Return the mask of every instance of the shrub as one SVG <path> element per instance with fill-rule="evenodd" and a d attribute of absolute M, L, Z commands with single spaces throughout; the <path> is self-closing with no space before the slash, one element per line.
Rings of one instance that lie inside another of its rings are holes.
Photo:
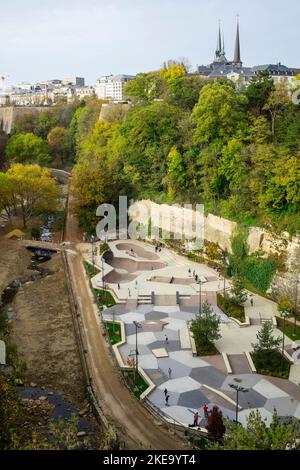
<path fill-rule="evenodd" d="M 36 227 L 32 227 L 31 231 L 31 235 L 33 239 L 40 239 L 41 235 L 41 231 L 40 228 Z"/>
<path fill-rule="evenodd" d="M 245 322 L 245 313 L 244 308 L 245 307 L 237 305 L 227 294 L 224 298 L 221 294 L 217 293 L 217 304 L 218 306 L 227 316 L 232 317 L 240 321 L 241 322 Z"/>
<path fill-rule="evenodd" d="M 254 256 L 249 256 L 244 259 L 243 264 L 242 272 L 244 279 L 252 284 L 254 288 L 263 291 L 261 292 L 266 292 L 270 286 L 272 279 L 276 272 L 276 266 L 274 261 L 269 258 L 265 259 Z"/>

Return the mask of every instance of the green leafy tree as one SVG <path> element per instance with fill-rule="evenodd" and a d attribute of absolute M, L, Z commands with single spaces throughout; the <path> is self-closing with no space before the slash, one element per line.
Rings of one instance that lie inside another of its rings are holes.
<path fill-rule="evenodd" d="M 140 73 L 136 75 L 134 79 L 128 82 L 125 87 L 125 93 L 134 103 L 141 104 L 145 104 L 153 102 L 156 99 L 160 98 L 163 88 L 163 79 L 159 71 L 153 71 L 155 72 L 144 73 Z"/>
<path fill-rule="evenodd" d="M 270 426 L 268 426 L 258 410 L 250 412 L 247 419 L 247 423 L 245 427 L 237 426 L 236 423 L 226 422 L 226 434 L 223 443 L 213 443 L 209 448 L 219 450 L 297 450 L 300 446 L 300 441 L 299 422 L 295 419 L 285 420 L 285 422 L 279 421 L 277 414 L 274 413 Z"/>
<path fill-rule="evenodd" d="M 231 283 L 232 285 L 230 291 L 230 296 L 233 301 L 238 305 L 243 305 L 247 299 L 247 292 L 245 291 L 243 281 L 240 276 L 235 276 L 231 279 Z"/>
<path fill-rule="evenodd" d="M 174 145 L 170 151 L 168 155 L 167 170 L 167 175 L 166 177 L 168 189 L 168 197 L 172 203 L 176 195 L 181 193 L 186 183 L 186 172 L 183 158 L 181 154 Z"/>
<path fill-rule="evenodd" d="M 280 109 L 291 100 L 288 93 L 287 82 L 278 82 L 275 86 L 271 92 L 267 101 L 263 109 L 270 112 L 272 124 L 272 132 L 273 140 L 275 140 L 275 123 L 277 115 Z"/>
<path fill-rule="evenodd" d="M 252 343 L 252 347 L 255 354 L 263 353 L 264 354 L 271 354 L 275 351 L 278 351 L 283 339 L 274 337 L 273 332 L 273 326 L 271 321 L 265 321 L 256 336 L 257 340 L 257 343 Z"/>
<path fill-rule="evenodd" d="M 202 145 L 214 142 L 224 145 L 235 136 L 243 135 L 246 132 L 247 118 L 245 111 L 246 98 L 242 95 L 238 95 L 231 85 L 215 82 L 216 83 L 204 85 L 200 93 L 199 100 L 194 109 L 192 115 L 192 119 L 195 125 L 194 137 L 195 143 Z"/>
<path fill-rule="evenodd" d="M 15 393 L 14 387 L 11 384 L 7 376 L 0 370 L 0 449 L 5 450 L 9 449 L 12 444 L 14 436 L 15 430 L 15 425 L 16 419 L 18 415 L 18 399 Z"/>
<path fill-rule="evenodd" d="M 13 182 L 12 187 L 12 198 L 14 198 L 15 204 L 16 206 L 21 212 L 23 223 L 23 227 L 26 228 L 28 220 L 39 211 L 53 211 L 57 210 L 59 200 L 60 196 L 60 192 L 56 184 L 55 180 L 51 175 L 48 169 L 44 169 L 36 165 L 31 165 L 13 164 L 7 173 Z"/>
<path fill-rule="evenodd" d="M 39 117 L 36 113 L 29 112 L 21 116 L 17 117 L 17 118 L 14 125 L 13 134 L 17 134 L 24 133 L 24 134 L 31 133 L 35 133 L 39 119 Z"/>
<path fill-rule="evenodd" d="M 269 76 L 268 72 L 261 71 L 254 77 L 252 77 L 249 86 L 245 89 L 245 94 L 248 100 L 248 106 L 254 115 L 259 115 L 263 113 L 264 106 L 265 106 L 274 88 L 274 84 L 273 79 Z"/>
<path fill-rule="evenodd" d="M 15 135 L 10 138 L 7 144 L 5 152 L 7 158 L 11 161 L 19 163 L 35 163 L 43 165 L 48 164 L 51 160 L 49 153 L 48 146 L 47 142 L 32 133 Z"/>
<path fill-rule="evenodd" d="M 218 340 L 221 337 L 220 332 L 220 318 L 214 312 L 212 308 L 208 302 L 205 302 L 202 307 L 202 314 L 199 313 L 196 318 L 196 319 L 191 322 L 191 326 L 190 328 L 194 336 L 197 347 L 199 353 L 202 354 L 208 353 L 214 349 L 214 341 Z"/>
<path fill-rule="evenodd" d="M 54 162 L 59 162 L 60 165 L 63 166 L 65 165 L 68 159 L 69 143 L 69 139 L 68 130 L 63 127 L 56 127 L 50 131 L 47 138 L 49 146 L 49 150 L 53 158 Z"/>

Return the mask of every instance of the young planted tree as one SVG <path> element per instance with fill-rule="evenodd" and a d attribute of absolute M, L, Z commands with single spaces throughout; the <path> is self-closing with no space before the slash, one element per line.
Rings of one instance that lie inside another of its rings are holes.
<path fill-rule="evenodd" d="M 266 321 L 262 326 L 256 336 L 257 338 L 257 342 L 251 345 L 253 349 L 252 356 L 257 369 L 259 372 L 267 374 L 274 374 L 278 375 L 281 369 L 282 365 L 282 357 L 279 349 L 282 343 L 282 339 L 280 337 L 276 338 L 273 334 L 273 326 L 271 321 Z"/>
<path fill-rule="evenodd" d="M 218 440 L 222 439 L 225 433 L 226 429 L 223 420 L 223 416 L 221 410 L 216 406 L 214 406 L 208 415 L 206 428 L 208 432 L 209 436 L 217 440 Z"/>
<path fill-rule="evenodd" d="M 220 332 L 220 318 L 216 315 L 208 302 L 205 302 L 202 307 L 202 313 L 197 315 L 196 319 L 192 321 L 191 326 L 191 330 L 194 336 L 195 342 L 197 346 L 198 353 L 203 355 L 205 354 L 209 354 L 215 351 L 214 342 L 221 337 Z"/>
<path fill-rule="evenodd" d="M 232 301 L 238 305 L 242 305 L 246 302 L 247 298 L 247 294 L 244 288 L 243 282 L 240 276 L 234 276 L 231 281 L 232 282 L 232 286 L 230 290 L 230 294 Z"/>

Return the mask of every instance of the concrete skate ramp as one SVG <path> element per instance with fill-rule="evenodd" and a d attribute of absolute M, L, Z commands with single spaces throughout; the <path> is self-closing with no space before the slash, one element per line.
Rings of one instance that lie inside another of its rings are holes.
<path fill-rule="evenodd" d="M 123 274 L 119 273 L 114 270 L 104 276 L 104 280 L 105 282 L 113 284 L 118 283 L 120 284 L 130 282 L 136 279 L 137 275 L 131 274 Z"/>
<path fill-rule="evenodd" d="M 120 251 L 124 251 L 129 252 L 130 255 L 131 250 L 139 257 L 144 258 L 150 260 L 157 260 L 160 258 L 157 254 L 147 251 L 143 248 L 135 245 L 136 244 L 125 243 L 121 243 L 116 245 L 116 246 Z"/>
<path fill-rule="evenodd" d="M 114 257 L 110 257 L 106 259 L 106 263 L 115 268 L 116 269 L 122 269 L 128 273 L 134 273 L 138 271 L 148 271 L 160 269 L 166 267 L 166 264 L 161 262 L 157 262 L 137 261 L 129 259 Z"/>
<path fill-rule="evenodd" d="M 166 277 L 158 276 L 154 276 L 149 279 L 150 282 L 155 282 L 168 284 L 185 285 L 191 285 L 195 283 L 195 280 L 192 278 L 184 278 Z"/>

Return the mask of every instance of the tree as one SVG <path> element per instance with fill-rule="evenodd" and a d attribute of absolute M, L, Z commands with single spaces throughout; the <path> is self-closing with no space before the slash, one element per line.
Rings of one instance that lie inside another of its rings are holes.
<path fill-rule="evenodd" d="M 39 119 L 39 117 L 36 113 L 29 112 L 21 116 L 17 117 L 16 121 L 14 125 L 13 133 L 16 134 L 25 133 L 23 134 L 30 133 L 35 133 Z"/>
<path fill-rule="evenodd" d="M 282 342 L 282 338 L 275 338 L 273 335 L 273 326 L 271 321 L 265 321 L 256 336 L 257 342 L 251 344 L 254 354 L 258 354 L 260 353 L 267 354 L 271 354 L 275 351 L 277 351 L 280 346 Z"/>
<path fill-rule="evenodd" d="M 194 109 L 192 115 L 192 120 L 195 125 L 194 140 L 198 145 L 209 144 L 215 141 L 219 144 L 226 144 L 231 138 L 245 133 L 247 122 L 247 116 L 244 110 L 246 100 L 244 96 L 236 93 L 232 85 L 217 82 L 205 85 L 201 90 L 199 100 Z"/>
<path fill-rule="evenodd" d="M 125 87 L 125 93 L 134 103 L 141 104 L 145 104 L 150 103 L 159 98 L 162 92 L 163 84 L 163 80 L 158 70 L 153 72 L 145 73 L 140 73 L 136 75 L 134 79 L 128 82 Z"/>
<path fill-rule="evenodd" d="M 254 77 L 252 77 L 249 86 L 246 88 L 245 92 L 248 102 L 248 106 L 254 115 L 261 115 L 271 93 L 274 88 L 274 84 L 273 80 L 266 71 L 261 71 Z"/>
<path fill-rule="evenodd" d="M 271 92 L 267 101 L 264 106 L 264 110 L 266 110 L 270 112 L 272 124 L 272 132 L 273 140 L 275 140 L 275 123 L 278 111 L 286 104 L 291 100 L 289 96 L 286 82 L 278 82 L 275 86 Z"/>
<path fill-rule="evenodd" d="M 186 172 L 183 158 L 181 154 L 177 149 L 175 145 L 170 151 L 168 155 L 167 170 L 167 174 L 166 178 L 168 190 L 168 195 L 172 203 L 173 200 L 178 193 L 182 193 L 184 187 L 186 182 Z"/>
<path fill-rule="evenodd" d="M 48 149 L 48 145 L 46 141 L 39 137 L 31 133 L 26 134 L 21 134 L 12 136 L 9 140 L 6 147 L 5 153 L 7 157 L 10 161 L 21 163 L 37 163 L 43 165 L 48 164 L 51 160 Z"/>
<path fill-rule="evenodd" d="M 225 433 L 226 429 L 223 421 L 223 417 L 222 412 L 217 406 L 213 406 L 212 410 L 209 413 L 207 419 L 207 423 L 206 428 L 208 432 L 209 436 L 217 440 L 221 440 L 223 437 Z"/>
<path fill-rule="evenodd" d="M 274 413 L 270 426 L 268 427 L 265 422 L 259 411 L 258 410 L 250 412 L 247 418 L 247 422 L 246 427 L 238 426 L 234 423 L 230 422 L 226 422 L 226 434 L 223 443 L 215 442 L 208 447 L 211 449 L 222 450 L 296 450 L 300 448 L 300 441 L 299 422 L 295 419 L 287 419 L 283 422 L 279 420 L 277 414 Z"/>
<path fill-rule="evenodd" d="M 220 332 L 220 319 L 218 315 L 216 315 L 208 302 L 205 302 L 202 307 L 202 313 L 197 315 L 196 319 L 191 322 L 191 326 L 190 328 L 194 336 L 197 347 L 199 354 L 203 354 L 211 352 L 214 348 L 213 342 L 217 340 L 221 337 Z"/>
<path fill-rule="evenodd" d="M 13 440 L 15 429 L 15 421 L 18 415 L 18 399 L 15 393 L 14 388 L 11 384 L 7 376 L 0 370 L 0 449 L 3 450 L 9 449 Z"/>
<path fill-rule="evenodd" d="M 35 214 L 40 211 L 53 211 L 57 210 L 60 196 L 60 192 L 56 184 L 55 180 L 51 175 L 48 169 L 44 169 L 36 165 L 31 165 L 13 164 L 7 173 L 13 182 L 12 197 L 14 198 L 16 207 L 20 208 L 23 221 L 23 227 L 26 228 L 28 220 Z"/>
<path fill-rule="evenodd" d="M 50 131 L 47 138 L 50 152 L 55 162 L 59 161 L 62 166 L 65 165 L 68 158 L 69 144 L 69 139 L 68 130 L 63 127 L 56 127 Z"/>
<path fill-rule="evenodd" d="M 11 221 L 12 210 L 15 206 L 14 193 L 14 183 L 13 179 L 9 174 L 0 172 L 0 213 L 4 212 L 7 220 Z"/>
<path fill-rule="evenodd" d="M 238 305 L 243 305 L 247 299 L 247 294 L 244 288 L 243 279 L 242 281 L 241 277 L 236 275 L 231 280 L 232 285 L 230 291 L 230 295 L 233 301 Z"/>

